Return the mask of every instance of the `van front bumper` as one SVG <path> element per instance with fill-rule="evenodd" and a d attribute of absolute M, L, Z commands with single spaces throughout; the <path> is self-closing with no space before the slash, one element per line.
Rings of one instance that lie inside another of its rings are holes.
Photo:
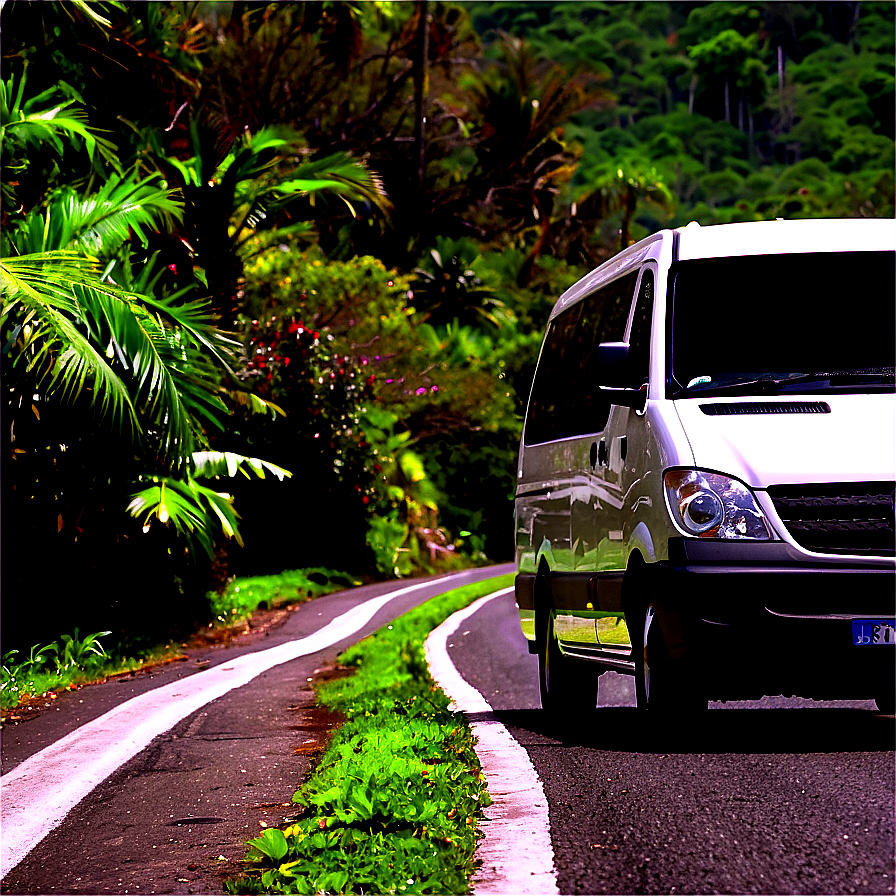
<path fill-rule="evenodd" d="M 896 669 L 896 650 L 892 644 L 855 645 L 852 622 L 860 619 L 889 620 L 896 618 L 896 570 L 892 565 L 860 566 L 847 563 L 808 565 L 792 561 L 781 543 L 744 543 L 698 542 L 684 538 L 670 541 L 669 561 L 656 564 L 654 597 L 669 652 L 687 657 L 705 672 L 711 697 L 749 697 L 764 694 L 793 694 L 822 698 L 875 696 L 885 680 L 892 683 Z"/>

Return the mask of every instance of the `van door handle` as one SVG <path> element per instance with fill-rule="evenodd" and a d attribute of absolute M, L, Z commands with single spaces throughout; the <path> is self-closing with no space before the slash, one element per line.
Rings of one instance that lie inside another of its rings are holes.
<path fill-rule="evenodd" d="M 598 455 L 598 449 L 597 442 L 593 442 L 590 449 L 590 466 L 593 471 L 597 463 Z"/>

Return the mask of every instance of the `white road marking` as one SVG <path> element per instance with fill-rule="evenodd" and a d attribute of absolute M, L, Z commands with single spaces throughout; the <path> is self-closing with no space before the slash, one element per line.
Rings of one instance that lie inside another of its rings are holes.
<path fill-rule="evenodd" d="M 369 600 L 344 613 L 310 636 L 251 654 L 132 698 L 28 758 L 0 779 L 2 842 L 0 849 L 0 877 L 5 876 L 99 784 L 161 734 L 198 709 L 271 668 L 328 647 L 354 634 L 391 600 L 423 588 L 465 577 L 467 573 L 458 573 L 412 585 Z"/>
<path fill-rule="evenodd" d="M 482 827 L 485 835 L 476 852 L 483 863 L 473 880 L 474 894 L 558 894 L 546 799 L 541 782 L 526 752 L 498 720 L 471 721 L 471 726 L 478 741 L 476 752 L 480 759 L 493 803 L 487 811 L 489 817 Z M 469 715 L 476 713 L 492 713 L 493 709 L 480 693 L 463 679 L 449 657 L 446 646 L 447 640 L 464 621 L 490 600 L 513 591 L 512 586 L 490 594 L 451 616 L 430 634 L 425 645 L 427 661 L 433 678 L 452 700 L 455 708 Z"/>

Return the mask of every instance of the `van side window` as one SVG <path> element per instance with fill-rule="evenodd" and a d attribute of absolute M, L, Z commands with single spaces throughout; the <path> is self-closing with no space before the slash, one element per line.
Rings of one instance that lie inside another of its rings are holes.
<path fill-rule="evenodd" d="M 643 272 L 629 339 L 629 388 L 638 388 L 649 380 L 649 363 L 651 328 L 654 292 L 654 275 L 652 270 L 648 268 Z"/>
<path fill-rule="evenodd" d="M 570 427 L 571 410 L 565 396 L 565 382 L 569 370 L 575 369 L 577 364 L 575 334 L 580 331 L 580 324 L 583 308 L 582 303 L 577 303 L 550 323 L 533 385 L 525 428 L 525 440 L 527 444 L 546 442 L 563 436 L 556 434 L 565 431 Z"/>
<path fill-rule="evenodd" d="M 622 341 L 637 277 L 637 271 L 616 280 L 572 306 L 552 321 L 549 327 L 534 381 L 525 427 L 525 444 L 536 444 L 603 430 L 609 416 L 610 404 L 602 395 L 599 387 L 601 379 L 597 364 L 597 347 L 601 342 Z"/>

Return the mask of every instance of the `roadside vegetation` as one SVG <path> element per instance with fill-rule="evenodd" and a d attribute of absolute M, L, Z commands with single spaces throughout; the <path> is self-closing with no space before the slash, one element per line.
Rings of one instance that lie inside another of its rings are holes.
<path fill-rule="evenodd" d="M 109 653 L 103 644 L 113 632 L 103 631 L 81 637 L 76 627 L 74 633 L 45 644 L 35 644 L 27 651 L 12 649 L 3 653 L 0 677 L 0 705 L 5 719 L 14 716 L 16 708 L 29 709 L 28 704 L 41 698 L 55 699 L 58 693 L 177 659 L 186 643 L 148 644 L 142 641 L 130 656 L 120 644 Z M 259 610 L 279 610 L 343 588 L 359 585 L 360 581 L 340 572 L 322 568 L 287 570 L 277 575 L 231 579 L 221 592 L 212 592 L 207 596 L 215 618 L 200 632 L 203 642 L 217 642 L 251 630 L 250 618 Z"/>
<path fill-rule="evenodd" d="M 409 576 L 511 558 L 511 499 L 521 421 L 547 315 L 560 292 L 625 245 L 662 227 L 790 217 L 894 216 L 894 7 L 893 3 L 659 2 L 293 2 L 8 2 L 0 4 L 4 36 L 0 107 L 0 331 L 3 432 L 3 652 L 22 665 L 34 644 L 62 643 L 62 634 L 111 632 L 98 640 L 111 657 L 137 657 L 221 620 L 215 597 L 230 580 L 318 566 L 344 570 L 355 579 Z"/>
<path fill-rule="evenodd" d="M 469 724 L 464 715 L 450 710 L 448 698 L 430 678 L 424 652 L 425 637 L 442 621 L 477 598 L 511 584 L 513 576 L 504 576 L 451 591 L 423 604 L 343 653 L 338 660 L 352 672 L 317 687 L 317 700 L 345 717 L 310 776 L 292 798 L 299 806 L 299 819 L 283 829 L 268 829 L 249 842 L 249 857 L 259 868 L 254 874 L 227 882 L 227 893 L 467 893 L 476 867 L 475 850 L 484 809 L 490 804 Z"/>
<path fill-rule="evenodd" d="M 276 575 L 236 578 L 231 580 L 221 592 L 212 592 L 208 596 L 216 622 L 222 625 L 240 624 L 258 610 L 274 610 L 305 601 L 337 590 L 361 585 L 361 581 L 345 573 L 323 568 L 310 568 L 298 570 L 286 570 Z"/>

